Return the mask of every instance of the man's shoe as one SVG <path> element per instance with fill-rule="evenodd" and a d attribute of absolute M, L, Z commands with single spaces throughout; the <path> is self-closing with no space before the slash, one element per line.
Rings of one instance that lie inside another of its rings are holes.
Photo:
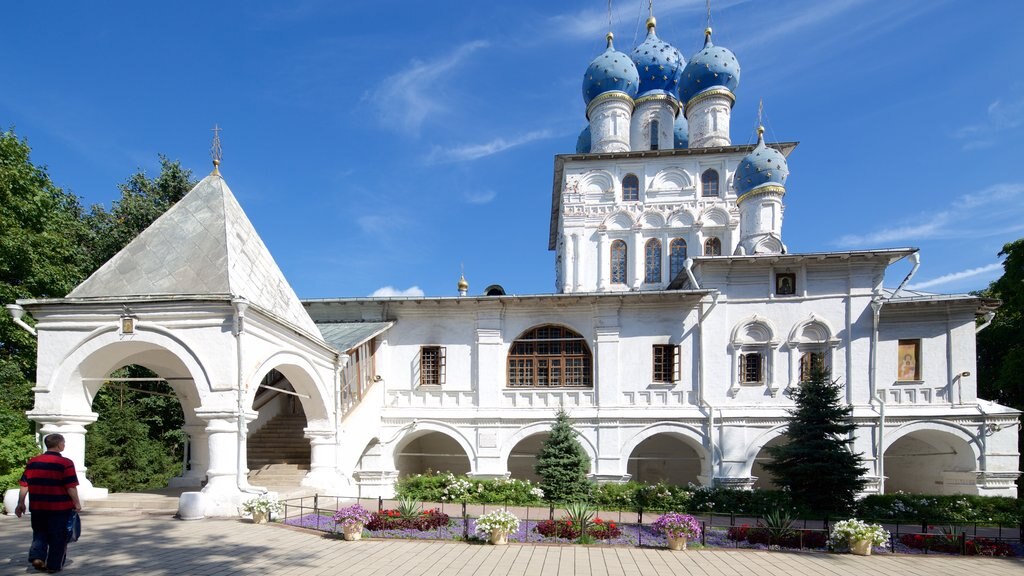
<path fill-rule="evenodd" d="M 32 566 L 38 570 L 42 571 L 45 570 L 45 564 L 44 560 L 40 559 L 32 559 L 31 562 Z"/>

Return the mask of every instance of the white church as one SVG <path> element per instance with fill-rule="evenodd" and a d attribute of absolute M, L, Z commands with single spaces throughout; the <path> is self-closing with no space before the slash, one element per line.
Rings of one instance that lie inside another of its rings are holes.
<path fill-rule="evenodd" d="M 331 495 L 391 496 L 398 478 L 432 469 L 483 478 L 534 478 L 534 457 L 560 407 L 567 411 L 590 459 L 590 475 L 597 482 L 637 481 L 753 488 L 770 487 L 765 448 L 783 442 L 791 396 L 816 362 L 826 366 L 843 387 L 857 426 L 854 445 L 868 466 L 869 491 L 1016 496 L 1018 412 L 977 397 L 975 334 L 989 323 L 998 303 L 974 296 L 919 293 L 904 288 L 920 264 L 916 248 L 800 253 L 788 251 L 782 232 L 791 142 L 733 145 L 729 126 L 741 69 L 736 56 L 705 33 L 704 47 L 689 59 L 657 35 L 653 16 L 645 40 L 629 53 L 616 50 L 612 37 L 583 75 L 586 126 L 573 153 L 555 157 L 548 248 L 554 253 L 555 293 L 508 296 L 497 283 L 474 293 L 463 277 L 452 296 L 343 298 L 302 301 L 296 296 L 217 169 L 106 264 L 64 298 L 20 301 L 8 308 L 18 322 L 26 312 L 35 319 L 39 347 L 35 405 L 28 415 L 46 433 L 61 432 L 80 475 L 84 498 L 102 498 L 107 491 L 91 484 L 84 454 L 94 395 L 116 368 L 145 365 L 171 386 L 184 410 L 189 447 L 185 471 L 172 483 L 203 491 L 207 515 L 233 515 L 260 485 L 300 485 Z M 882 286 L 888 268 L 900 261 L 909 272 L 898 287 Z"/>

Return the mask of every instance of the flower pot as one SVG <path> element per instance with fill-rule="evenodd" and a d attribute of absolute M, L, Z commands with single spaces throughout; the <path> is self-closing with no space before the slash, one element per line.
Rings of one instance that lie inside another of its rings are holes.
<path fill-rule="evenodd" d="M 675 537 L 669 534 L 667 537 L 668 545 L 668 549 L 676 551 L 687 550 L 687 543 L 688 539 L 687 536 L 683 535 Z"/>
<path fill-rule="evenodd" d="M 364 527 L 362 523 L 356 523 L 354 524 L 346 525 L 342 527 L 343 539 L 347 541 L 353 541 L 360 540 L 361 538 Z"/>
<path fill-rule="evenodd" d="M 508 532 L 504 530 L 497 529 L 491 531 L 489 540 L 491 544 L 496 545 L 507 545 L 508 541 L 507 538 Z"/>
<path fill-rule="evenodd" d="M 870 540 L 855 540 L 850 543 L 850 552 L 855 555 L 867 556 L 871 555 L 872 548 L 872 544 Z"/>
<path fill-rule="evenodd" d="M 268 520 L 268 515 L 266 511 L 252 511 L 252 519 L 253 523 L 258 524 L 265 524 Z"/>

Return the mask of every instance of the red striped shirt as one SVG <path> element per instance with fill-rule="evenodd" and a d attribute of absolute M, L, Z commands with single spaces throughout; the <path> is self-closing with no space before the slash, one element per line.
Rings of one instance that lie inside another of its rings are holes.
<path fill-rule="evenodd" d="M 79 484 L 75 470 L 74 463 L 69 459 L 61 456 L 59 452 L 48 451 L 29 460 L 20 481 L 20 486 L 28 486 L 30 511 L 58 511 L 74 509 L 74 503 L 67 490 Z"/>

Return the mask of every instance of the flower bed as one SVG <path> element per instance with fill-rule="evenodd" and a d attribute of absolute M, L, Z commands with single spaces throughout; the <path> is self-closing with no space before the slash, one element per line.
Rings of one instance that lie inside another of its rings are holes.
<path fill-rule="evenodd" d="M 960 554 L 960 544 L 956 536 L 920 534 L 907 534 L 900 537 L 899 542 L 910 551 L 955 554 Z M 1014 546 L 1004 542 L 982 537 L 965 539 L 965 550 L 967 555 L 975 555 L 1009 557 L 1018 555 Z"/>
<path fill-rule="evenodd" d="M 580 524 L 575 524 L 570 520 L 546 520 L 537 523 L 533 530 L 542 536 L 552 538 L 558 538 L 570 540 L 578 539 L 581 533 Z M 587 524 L 587 535 L 598 540 L 604 540 L 622 537 L 622 529 L 614 522 L 607 522 L 597 517 L 591 522 Z"/>
<path fill-rule="evenodd" d="M 396 510 L 385 510 L 379 513 L 373 513 L 364 528 L 371 531 L 392 530 L 412 530 L 427 531 L 448 526 L 450 522 L 450 516 L 435 508 L 421 512 L 417 517 L 411 518 L 404 517 Z"/>
<path fill-rule="evenodd" d="M 781 533 L 774 533 L 765 527 L 752 527 L 747 524 L 729 528 L 726 532 L 726 538 L 732 541 L 768 546 L 777 546 L 781 548 L 795 548 L 826 549 L 828 536 L 824 531 L 808 530 L 789 530 Z"/>

